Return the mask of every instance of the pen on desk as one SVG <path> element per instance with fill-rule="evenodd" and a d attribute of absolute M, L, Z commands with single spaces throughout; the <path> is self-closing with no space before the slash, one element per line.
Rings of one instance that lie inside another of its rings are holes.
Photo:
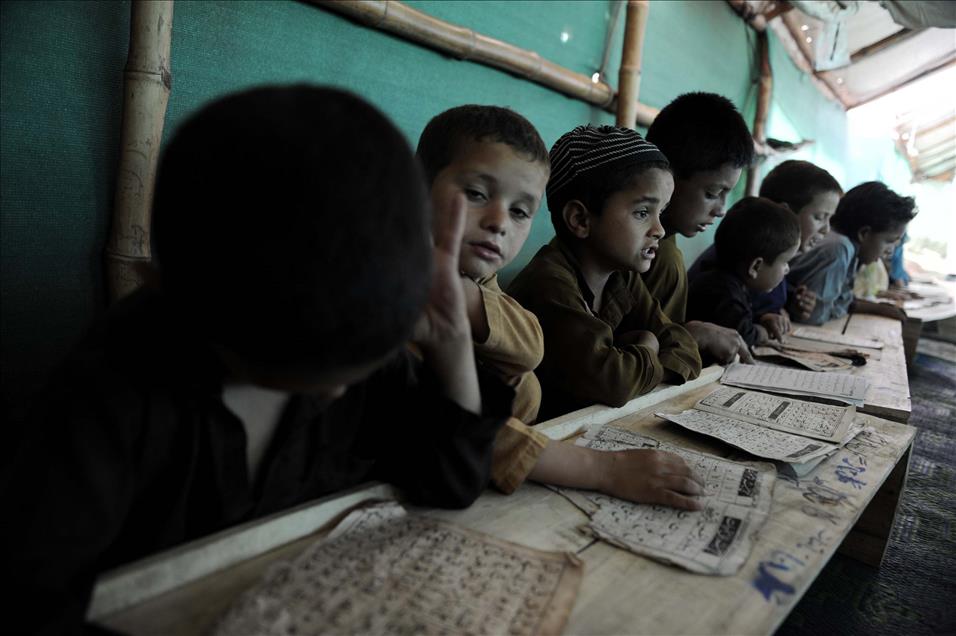
<path fill-rule="evenodd" d="M 842 330 L 840 334 L 845 334 L 852 316 L 852 312 L 848 312 L 847 317 Z"/>

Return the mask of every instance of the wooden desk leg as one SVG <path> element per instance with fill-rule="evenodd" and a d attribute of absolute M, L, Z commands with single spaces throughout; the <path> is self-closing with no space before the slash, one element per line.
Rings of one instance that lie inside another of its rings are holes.
<path fill-rule="evenodd" d="M 921 319 L 909 317 L 902 325 L 902 337 L 903 341 L 905 358 L 907 366 L 911 365 L 915 355 L 918 342 L 922 329 L 923 322 Z"/>
<path fill-rule="evenodd" d="M 877 568 L 881 565 L 885 552 L 886 546 L 894 524 L 901 494 L 905 488 L 912 448 L 912 442 L 892 471 L 838 549 L 839 553 Z"/>

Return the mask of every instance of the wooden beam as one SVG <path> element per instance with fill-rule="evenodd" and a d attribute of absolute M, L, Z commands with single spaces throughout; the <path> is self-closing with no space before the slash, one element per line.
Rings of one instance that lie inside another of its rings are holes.
<path fill-rule="evenodd" d="M 446 22 L 411 8 L 396 0 L 304 0 L 325 9 L 346 16 L 369 27 L 391 33 L 402 38 L 461 59 L 490 66 L 530 80 L 574 98 L 596 105 L 609 112 L 615 113 L 616 91 L 606 83 L 573 71 L 543 58 L 539 54 L 490 37 L 461 26 Z M 637 124 L 648 127 L 660 109 L 637 103 Z"/>
<path fill-rule="evenodd" d="M 628 0 L 619 79 L 616 125 L 620 127 L 634 128 L 637 122 L 637 112 L 639 91 L 641 76 L 642 50 L 650 3 L 646 0 Z"/>
<path fill-rule="evenodd" d="M 852 64 L 856 63 L 868 57 L 909 39 L 923 31 L 919 29 L 915 29 L 903 28 L 898 31 L 872 44 L 866 46 L 851 54 L 850 59 Z"/>
<path fill-rule="evenodd" d="M 753 129 L 753 137 L 758 145 L 766 144 L 766 123 L 770 107 L 773 80 L 771 67 L 769 59 L 769 45 L 767 31 L 759 31 L 757 35 L 757 62 L 760 72 L 758 83 L 758 94 Z M 746 190 L 748 196 L 756 196 L 759 190 L 757 177 L 759 169 L 754 165 L 748 168 Z"/>
<path fill-rule="evenodd" d="M 171 84 L 170 55 L 173 8 L 172 0 L 135 0 L 130 7 L 130 36 L 127 62 L 124 72 L 124 101 L 121 127 L 120 152 L 111 228 L 105 254 L 109 301 L 114 302 L 134 291 L 144 283 L 151 259 L 150 236 L 152 206 L 161 141 Z"/>

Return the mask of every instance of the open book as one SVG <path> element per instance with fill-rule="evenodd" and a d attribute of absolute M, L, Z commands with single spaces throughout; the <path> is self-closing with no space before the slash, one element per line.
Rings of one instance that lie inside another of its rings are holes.
<path fill-rule="evenodd" d="M 804 464 L 832 453 L 858 433 L 861 427 L 854 425 L 855 408 L 827 405 L 724 386 L 719 388 L 698 402 L 695 407 L 678 414 L 656 413 L 661 417 L 694 431 L 714 437 L 757 456 L 793 464 Z"/>

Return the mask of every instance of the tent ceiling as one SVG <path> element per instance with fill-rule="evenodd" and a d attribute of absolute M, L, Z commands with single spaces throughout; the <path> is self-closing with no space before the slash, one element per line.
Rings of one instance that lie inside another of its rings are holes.
<path fill-rule="evenodd" d="M 813 72 L 848 109 L 863 105 L 915 84 L 922 86 L 908 99 L 894 99 L 895 135 L 910 161 L 916 179 L 952 179 L 956 168 L 956 84 L 956 28 L 906 28 L 896 23 L 888 10 L 876 1 L 858 2 L 856 12 L 846 17 L 842 26 L 850 63 L 840 68 Z M 745 0 L 750 10 L 771 20 L 780 20 L 792 36 L 809 65 L 818 69 L 816 58 L 820 42 L 828 42 L 824 21 L 792 6 L 784 0 Z M 826 2 L 800 3 L 809 11 L 821 9 L 839 12 L 847 3 Z M 927 83 L 937 85 L 935 90 L 926 90 Z M 927 94 L 941 97 L 927 99 Z"/>

